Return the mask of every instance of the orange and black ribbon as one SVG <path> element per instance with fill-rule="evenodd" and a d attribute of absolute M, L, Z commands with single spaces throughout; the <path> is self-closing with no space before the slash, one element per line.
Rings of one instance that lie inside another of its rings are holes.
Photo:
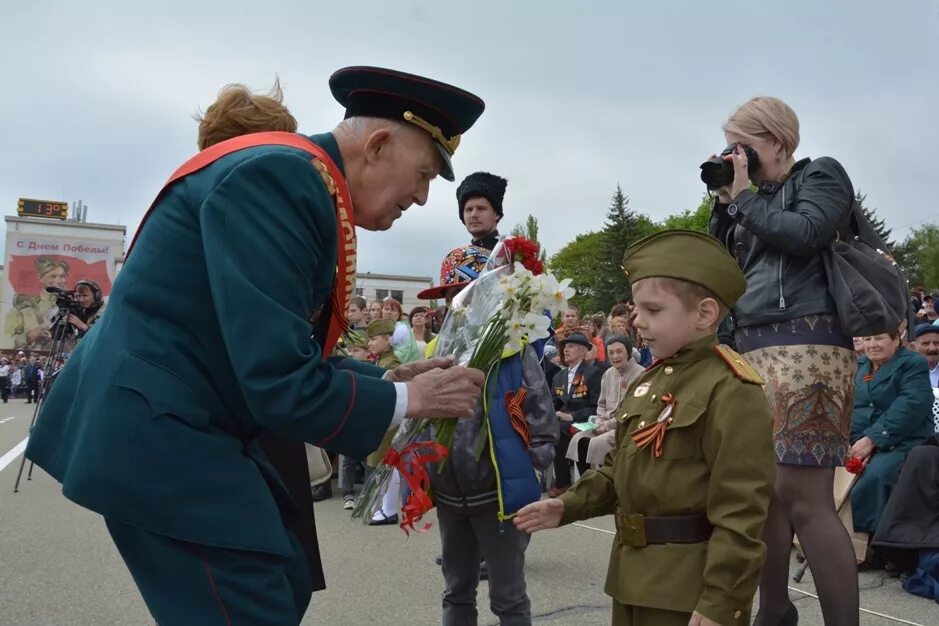
<path fill-rule="evenodd" d="M 638 449 L 644 449 L 654 443 L 653 452 L 653 458 L 657 458 L 661 457 L 663 453 L 664 439 L 667 427 L 672 420 L 671 415 L 677 402 L 671 393 L 665 393 L 661 399 L 666 405 L 656 422 L 635 431 L 631 436 Z"/>
<path fill-rule="evenodd" d="M 519 434 L 526 446 L 526 448 L 530 448 L 531 437 L 530 428 L 525 416 L 522 406 L 524 400 L 527 394 L 527 389 L 523 387 L 516 392 L 507 392 L 504 397 L 506 407 L 512 428 Z"/>

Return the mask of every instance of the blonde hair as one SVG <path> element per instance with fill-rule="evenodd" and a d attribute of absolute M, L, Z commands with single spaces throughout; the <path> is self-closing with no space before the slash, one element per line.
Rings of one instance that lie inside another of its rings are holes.
<path fill-rule="evenodd" d="M 275 77 L 275 81 L 269 93 L 265 95 L 253 94 L 246 86 L 239 84 L 230 84 L 220 90 L 217 100 L 206 109 L 205 113 L 198 113 L 194 118 L 199 122 L 198 145 L 200 150 L 234 137 L 251 133 L 272 131 L 297 132 L 297 121 L 283 103 L 283 93 L 279 80 Z"/>
<path fill-rule="evenodd" d="M 751 140 L 757 138 L 773 138 L 781 143 L 787 158 L 793 155 L 800 142 L 799 121 L 795 111 L 781 100 L 775 97 L 759 96 L 751 99 L 742 105 L 732 114 L 723 127 L 724 131 L 736 134 Z"/>

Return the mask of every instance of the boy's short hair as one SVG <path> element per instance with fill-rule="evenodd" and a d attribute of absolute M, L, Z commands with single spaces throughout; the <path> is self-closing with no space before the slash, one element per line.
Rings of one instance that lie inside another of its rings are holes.
<path fill-rule="evenodd" d="M 709 298 L 715 300 L 719 307 L 718 324 L 728 314 L 729 309 L 716 294 L 709 289 L 697 283 L 669 277 L 650 277 L 641 280 L 652 282 L 677 297 L 688 310 L 693 309 L 703 300 Z"/>

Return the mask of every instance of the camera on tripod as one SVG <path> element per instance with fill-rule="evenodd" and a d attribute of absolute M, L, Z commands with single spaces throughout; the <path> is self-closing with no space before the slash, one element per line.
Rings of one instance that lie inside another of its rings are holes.
<path fill-rule="evenodd" d="M 56 306 L 60 311 L 64 311 L 77 316 L 81 314 L 83 308 L 77 299 L 77 292 L 73 290 L 69 291 L 58 287 L 51 286 L 44 289 L 49 293 L 55 294 L 56 298 Z"/>

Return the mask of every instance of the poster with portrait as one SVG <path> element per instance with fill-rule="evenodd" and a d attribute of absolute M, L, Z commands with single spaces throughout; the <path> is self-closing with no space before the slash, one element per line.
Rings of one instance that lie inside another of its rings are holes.
<path fill-rule="evenodd" d="M 0 315 L 2 319 L 2 332 L 0 336 L 0 348 L 29 351 L 48 350 L 52 347 L 52 325 L 59 312 L 56 293 L 50 293 L 49 288 L 73 291 L 78 280 L 93 280 L 98 284 L 104 299 L 110 294 L 114 269 L 115 245 L 111 242 L 45 237 L 14 236 L 7 237 L 5 277 Z"/>

